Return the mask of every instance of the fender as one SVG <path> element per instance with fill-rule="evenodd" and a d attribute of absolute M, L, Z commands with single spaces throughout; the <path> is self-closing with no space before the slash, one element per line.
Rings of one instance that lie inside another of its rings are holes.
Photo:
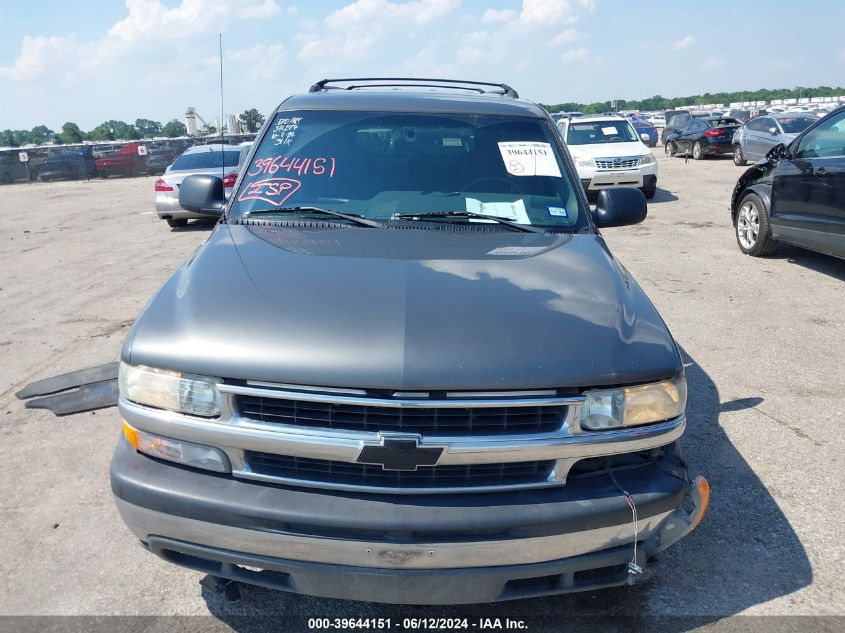
<path fill-rule="evenodd" d="M 761 199 L 767 212 L 770 208 L 771 196 L 771 180 L 765 177 L 773 169 L 774 165 L 768 162 L 762 162 L 754 165 L 745 171 L 738 180 L 731 195 L 731 220 L 735 225 L 739 202 L 747 192 L 755 192 Z M 749 186 L 749 182 L 754 183 Z"/>

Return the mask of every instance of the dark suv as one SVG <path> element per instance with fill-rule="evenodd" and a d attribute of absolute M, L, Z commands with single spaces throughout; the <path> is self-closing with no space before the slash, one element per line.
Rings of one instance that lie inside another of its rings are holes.
<path fill-rule="evenodd" d="M 603 190 L 591 212 L 571 159 L 544 108 L 521 99 L 508 85 L 429 80 L 321 80 L 309 93 L 290 97 L 267 120 L 227 203 L 221 178 L 191 175 L 180 185 L 180 202 L 187 210 L 222 216 L 208 239 L 165 283 L 135 322 L 123 347 L 120 377 L 122 433 L 112 461 L 111 483 L 122 518 L 147 549 L 169 561 L 208 573 L 220 585 L 234 580 L 313 595 L 396 603 L 472 603 L 536 596 L 626 584 L 641 578 L 647 559 L 689 533 L 703 517 L 709 494 L 705 479 L 690 481 L 677 444 L 685 428 L 686 385 L 680 351 L 650 301 L 603 241 L 599 227 L 638 223 L 646 217 L 646 202 L 638 189 Z"/>
<path fill-rule="evenodd" d="M 763 159 L 745 171 L 736 183 L 731 200 L 731 217 L 740 250 L 747 255 L 762 256 L 769 255 L 780 241 L 845 259 L 845 107 L 841 107 L 816 122 L 787 145 L 780 144 L 771 149 Z"/>

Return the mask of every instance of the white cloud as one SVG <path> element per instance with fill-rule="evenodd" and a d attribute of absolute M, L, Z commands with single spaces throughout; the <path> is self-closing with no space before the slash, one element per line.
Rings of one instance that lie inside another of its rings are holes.
<path fill-rule="evenodd" d="M 259 43 L 251 47 L 245 48 L 231 53 L 230 57 L 236 63 L 243 66 L 235 71 L 250 80 L 260 80 L 279 75 L 283 70 L 283 65 L 287 56 L 285 45 L 278 43 L 270 45 Z"/>
<path fill-rule="evenodd" d="M 351 25 L 366 23 L 378 23 L 387 20 L 393 20 L 410 21 L 419 25 L 427 24 L 456 9 L 459 5 L 459 0 L 418 0 L 407 2 L 391 2 L 387 0 L 357 0 L 326 16 L 325 23 L 328 27 L 342 29 L 347 28 Z"/>
<path fill-rule="evenodd" d="M 708 58 L 703 64 L 703 68 L 706 70 L 717 70 L 725 67 L 727 62 L 724 58 Z"/>
<path fill-rule="evenodd" d="M 570 0 L 523 0 L 522 9 L 519 16 L 519 23 L 525 26 L 553 26 L 562 22 L 571 23 L 577 20 L 577 9 Z M 582 1 L 577 4 L 592 9 L 591 3 Z"/>
<path fill-rule="evenodd" d="M 561 60 L 566 61 L 583 61 L 588 59 L 589 55 L 589 50 L 583 47 L 568 50 L 561 55 Z"/>
<path fill-rule="evenodd" d="M 392 2 L 388 0 L 357 0 L 329 14 L 323 21 L 323 28 L 303 31 L 296 38 L 300 48 L 298 57 L 304 61 L 325 62 L 335 57 L 345 60 L 355 60 L 373 58 L 373 47 L 391 32 L 395 32 L 394 27 L 407 26 L 409 23 L 424 26 L 454 11 L 460 4 L 459 0 L 415 0 L 407 2 Z"/>
<path fill-rule="evenodd" d="M 565 29 L 553 37 L 550 42 L 551 46 L 557 47 L 583 40 L 586 36 L 574 28 L 570 27 Z"/>
<path fill-rule="evenodd" d="M 517 12 L 511 9 L 504 9 L 500 10 L 492 9 L 486 9 L 482 16 L 482 21 L 486 23 L 503 22 L 509 22 L 515 20 L 518 16 Z"/>
<path fill-rule="evenodd" d="M 126 42 L 132 42 L 141 39 L 183 39 L 214 30 L 232 20 L 238 19 L 242 20 L 263 19 L 277 14 L 281 9 L 274 0 L 182 0 L 178 6 L 169 8 L 160 0 L 126 0 L 128 15 L 109 29 L 108 37 Z"/>
<path fill-rule="evenodd" d="M 672 48 L 676 50 L 682 50 L 687 48 L 692 45 L 696 41 L 694 37 L 690 35 L 688 35 L 683 38 L 672 43 Z"/>
<path fill-rule="evenodd" d="M 76 58 L 76 43 L 69 38 L 57 37 L 39 37 L 24 36 L 21 45 L 21 52 L 11 66 L 0 66 L 0 79 L 15 81 L 25 81 L 35 79 L 42 75 L 50 69 L 62 64 L 70 58 L 72 60 Z"/>

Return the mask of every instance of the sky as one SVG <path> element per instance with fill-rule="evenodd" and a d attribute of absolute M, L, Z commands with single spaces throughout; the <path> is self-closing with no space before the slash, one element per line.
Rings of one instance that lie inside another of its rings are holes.
<path fill-rule="evenodd" d="M 843 0 L 720 0 L 710 3 L 669 0 L 272 0 L 42 0 L 36 2 L 0 0 L 0 129 L 29 129 L 42 123 L 57 131 L 68 120 L 88 130 L 107 120 L 184 120 L 185 108 L 192 105 L 209 124 L 220 114 L 218 34 L 223 34 L 224 112 L 238 114 L 253 106 L 266 115 L 287 96 L 303 91 L 320 78 L 351 76 L 427 76 L 505 82 L 517 89 L 522 97 L 543 103 L 582 102 L 643 98 L 659 94 L 669 97 L 730 90 L 845 84 L 845 40 L 841 35 L 845 6 Z"/>

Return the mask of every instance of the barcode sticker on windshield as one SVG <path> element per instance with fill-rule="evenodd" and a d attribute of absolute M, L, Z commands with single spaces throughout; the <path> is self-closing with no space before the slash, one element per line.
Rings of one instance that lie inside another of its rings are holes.
<path fill-rule="evenodd" d="M 537 142 L 499 142 L 498 145 L 507 173 L 517 176 L 544 176 L 561 177 L 561 173 L 553 151 L 549 143 Z"/>

